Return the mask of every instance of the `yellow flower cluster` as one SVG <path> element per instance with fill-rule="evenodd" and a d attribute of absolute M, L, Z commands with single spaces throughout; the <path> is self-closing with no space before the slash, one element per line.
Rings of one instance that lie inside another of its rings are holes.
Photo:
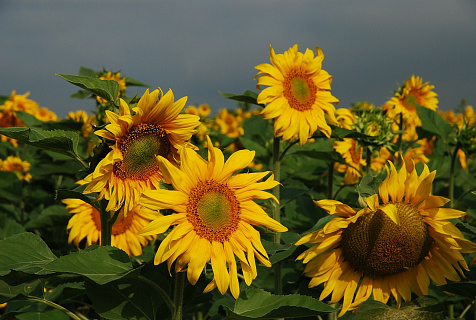
<path fill-rule="evenodd" d="M 18 157 L 13 156 L 9 156 L 4 160 L 0 159 L 0 171 L 7 171 L 12 172 L 16 174 L 19 180 L 23 181 L 30 182 L 33 176 L 28 172 L 31 168 L 31 164 L 27 161 L 25 161 Z"/>
<path fill-rule="evenodd" d="M 21 127 L 25 125 L 15 112 L 24 112 L 32 115 L 43 122 L 58 120 L 57 115 L 45 107 L 40 107 L 38 103 L 28 98 L 30 91 L 22 95 L 18 95 L 14 89 L 9 97 L 0 107 L 0 127 Z M 10 141 L 12 145 L 17 146 L 17 142 L 2 135 L 0 138 L 3 141 Z"/>

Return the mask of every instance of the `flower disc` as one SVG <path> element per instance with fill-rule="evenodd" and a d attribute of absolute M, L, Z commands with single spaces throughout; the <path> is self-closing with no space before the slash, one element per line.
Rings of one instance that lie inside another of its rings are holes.
<path fill-rule="evenodd" d="M 118 142 L 118 146 L 123 156 L 123 161 L 119 161 L 114 164 L 114 173 L 124 179 L 134 179 L 145 180 L 149 178 L 155 171 L 159 169 L 158 162 L 156 158 L 157 155 L 166 156 L 170 149 L 170 144 L 162 127 L 158 125 L 148 124 L 141 124 L 131 130 L 128 136 Z"/>
<path fill-rule="evenodd" d="M 283 93 L 284 97 L 288 100 L 290 107 L 299 111 L 303 111 L 311 109 L 316 99 L 316 93 L 317 89 L 311 78 L 304 74 L 300 72 L 296 71 L 292 71 L 288 75 L 283 84 Z"/>
<path fill-rule="evenodd" d="M 396 203 L 397 211 L 400 221 L 398 225 L 391 220 L 381 209 L 359 217 L 355 223 L 349 225 L 342 235 L 341 245 L 345 259 L 358 271 L 370 276 L 387 276 L 404 271 L 415 266 L 423 260 L 429 253 L 433 240 L 430 235 L 427 227 L 417 209 L 405 203 Z"/>

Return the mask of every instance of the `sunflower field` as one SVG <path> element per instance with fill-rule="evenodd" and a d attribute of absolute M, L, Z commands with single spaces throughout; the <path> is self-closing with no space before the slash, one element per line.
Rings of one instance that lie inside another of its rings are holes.
<path fill-rule="evenodd" d="M 236 108 L 213 111 L 209 104 L 187 105 L 187 97 L 175 97 L 172 89 L 166 91 L 113 71 L 81 67 L 77 75 L 56 74 L 72 85 L 72 98 L 83 99 L 85 108 L 68 114 L 64 120 L 31 99 L 28 93 L 0 93 L 0 106 L 0 319 L 150 319 L 212 319 L 473 319 L 476 315 L 476 114 L 465 101 L 447 111 L 440 111 L 434 86 L 411 74 L 382 107 L 360 100 L 349 106 L 338 106 L 339 98 L 332 95 L 332 77 L 323 67 L 324 53 L 319 47 L 301 52 L 296 44 L 284 53 L 275 53 L 271 46 L 269 60 L 257 65 L 256 87 L 242 94 L 222 93 L 224 98 L 236 101 Z M 147 87 L 143 95 L 129 96 L 132 87 Z"/>

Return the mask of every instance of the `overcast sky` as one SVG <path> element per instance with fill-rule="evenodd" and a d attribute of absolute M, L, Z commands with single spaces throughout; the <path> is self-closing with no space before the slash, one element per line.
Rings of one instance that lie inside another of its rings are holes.
<path fill-rule="evenodd" d="M 339 107 L 347 107 L 352 103 L 362 99 L 379 106 L 390 98 L 397 86 L 414 73 L 435 86 L 442 110 L 456 107 L 462 98 L 467 98 L 469 104 L 476 106 L 476 2 L 472 0 L 461 1 L 433 0 L 368 1 L 266 0 L 123 1 L 119 0 L 37 0 L 26 1 L 0 0 L 0 95 L 9 95 L 13 89 L 19 94 L 31 91 L 30 98 L 64 117 L 68 111 L 81 109 L 92 111 L 93 101 L 72 99 L 68 97 L 78 89 L 59 77 L 54 73 L 76 74 L 81 66 L 99 70 L 106 68 L 149 84 L 153 88 L 173 89 L 176 97 L 188 96 L 188 104 L 209 103 L 213 110 L 235 107 L 236 103 L 222 97 L 219 92 L 241 93 L 249 89 L 255 90 L 255 66 L 261 63 L 269 63 L 269 44 L 280 54 L 297 43 L 301 52 L 308 48 L 321 47 L 326 57 L 322 67 L 333 76 L 332 92 L 340 101 Z M 132 96 L 138 88 L 131 88 L 128 92 Z"/>

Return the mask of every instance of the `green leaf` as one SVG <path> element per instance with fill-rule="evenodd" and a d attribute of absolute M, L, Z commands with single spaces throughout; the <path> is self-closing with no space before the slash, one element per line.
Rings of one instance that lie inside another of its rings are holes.
<path fill-rule="evenodd" d="M 416 109 L 421 121 L 423 129 L 437 135 L 446 141 L 449 135 L 452 131 L 452 126 L 443 119 L 437 112 L 419 105 L 416 105 Z"/>
<path fill-rule="evenodd" d="M 445 319 L 444 312 L 444 308 L 443 304 L 433 297 L 425 296 L 420 296 L 406 306 L 396 309 L 378 301 L 368 300 L 362 303 L 358 308 L 355 315 L 355 320 L 380 319 L 404 319 L 427 320 L 441 320 Z"/>
<path fill-rule="evenodd" d="M 88 297 L 91 299 L 94 309 L 100 316 L 109 319 L 146 319 L 153 320 L 166 318 L 166 314 L 157 315 L 157 309 L 164 303 L 159 294 L 143 282 L 135 278 L 129 277 L 103 285 L 99 285 L 93 282 L 86 282 L 86 289 Z"/>
<path fill-rule="evenodd" d="M 254 140 L 242 136 L 238 138 L 240 141 L 246 149 L 250 150 L 254 150 L 256 153 L 256 157 L 265 157 L 269 154 L 268 153 L 267 149 L 259 143 Z"/>
<path fill-rule="evenodd" d="M 35 128 L 17 127 L 7 127 L 3 128 L 0 128 L 0 133 L 12 138 L 41 149 L 43 149 L 67 155 L 83 163 L 77 149 L 80 137 L 78 134 L 72 131 L 56 130 L 44 130 Z"/>
<path fill-rule="evenodd" d="M 264 319 L 287 318 L 294 318 L 310 316 L 316 316 L 316 313 L 329 313 L 334 311 L 334 308 L 312 297 L 296 294 L 282 296 L 278 295 L 274 295 L 261 289 L 246 289 L 240 296 L 235 303 L 234 310 L 230 310 L 225 320 L 240 319 Z"/>
<path fill-rule="evenodd" d="M 59 258 L 44 266 L 45 270 L 52 272 L 72 273 L 83 276 L 99 284 L 104 284 L 121 278 L 133 270 L 129 257 L 125 252 L 118 248 L 106 246 L 102 247 L 95 246 L 91 246 L 84 250 L 73 253 Z"/>
<path fill-rule="evenodd" d="M 354 130 L 350 130 L 332 125 L 330 125 L 330 126 L 332 130 L 331 134 L 331 138 L 335 138 L 339 139 L 348 138 L 358 139 L 363 138 L 367 138 L 371 137 L 367 135 Z M 319 131 L 316 133 L 320 133 Z M 325 136 L 322 134 L 321 132 L 322 136 Z"/>
<path fill-rule="evenodd" d="M 270 261 L 273 265 L 274 264 L 287 258 L 292 255 L 297 248 L 298 247 L 291 243 L 285 244 L 280 244 L 263 240 L 262 239 L 262 243 L 266 251 L 270 256 Z"/>
<path fill-rule="evenodd" d="M 25 232 L 25 229 L 18 223 L 13 219 L 8 217 L 5 213 L 0 213 L 0 239 L 3 240 L 13 235 Z"/>
<path fill-rule="evenodd" d="M 96 95 L 105 99 L 110 102 L 116 104 L 116 101 L 119 94 L 119 85 L 117 81 L 113 80 L 102 80 L 96 77 L 86 76 L 81 76 L 61 74 L 56 74 L 71 83 Z"/>
<path fill-rule="evenodd" d="M 92 69 L 81 66 L 79 71 L 78 72 L 78 76 L 89 77 L 98 77 L 99 73 Z"/>
<path fill-rule="evenodd" d="M 16 315 L 17 320 L 66 320 L 70 319 L 68 315 L 59 310 L 55 309 L 51 309 L 53 310 L 43 310 L 35 312 L 28 312 Z"/>
<path fill-rule="evenodd" d="M 240 95 L 228 93 L 218 92 L 225 98 L 241 102 L 249 103 L 251 104 L 263 106 L 262 104 L 258 104 L 257 101 L 258 94 L 252 91 L 248 90 L 247 91 Z"/>
<path fill-rule="evenodd" d="M 437 287 L 440 289 L 444 291 L 456 294 L 470 299 L 474 299 L 476 296 L 476 281 L 470 281 L 466 282 L 456 282 L 448 283 Z"/>
<path fill-rule="evenodd" d="M 26 229 L 37 229 L 47 227 L 51 227 L 57 225 L 66 225 L 68 220 L 72 216 L 68 212 L 65 206 L 59 205 L 53 205 L 44 209 L 36 218 L 29 221 L 25 226 Z"/>
<path fill-rule="evenodd" d="M 12 270 L 21 271 L 26 273 L 41 274 L 46 274 L 50 272 L 44 270 L 43 267 L 57 258 L 51 251 L 43 240 L 36 234 L 26 232 L 12 236 L 4 240 L 0 240 L 0 275 L 6 275 Z"/>
<path fill-rule="evenodd" d="M 79 186 L 73 190 L 61 189 L 57 190 L 56 193 L 55 200 L 70 199 L 78 199 L 83 201 L 95 207 L 96 207 L 95 198 L 95 196 L 90 194 L 83 194 L 82 192 L 86 187 L 86 185 L 81 185 L 83 186 Z"/>
<path fill-rule="evenodd" d="M 150 87 L 150 86 L 140 81 L 130 77 L 125 77 L 126 86 L 135 86 L 146 87 Z"/>

